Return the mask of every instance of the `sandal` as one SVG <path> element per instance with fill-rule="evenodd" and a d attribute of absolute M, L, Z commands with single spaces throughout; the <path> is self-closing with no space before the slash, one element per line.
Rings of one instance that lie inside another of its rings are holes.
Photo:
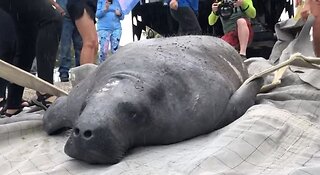
<path fill-rule="evenodd" d="M 49 98 L 53 96 L 54 95 L 46 94 L 41 94 L 38 92 L 36 92 L 37 98 L 35 99 L 30 100 L 37 106 L 41 107 L 42 109 L 47 110 L 48 108 L 52 103 L 52 102 L 48 100 Z"/>
<path fill-rule="evenodd" d="M 5 106 L 4 109 L 5 107 L 4 114 L 1 114 L 0 118 L 11 117 L 18 114 L 23 111 L 24 106 L 19 106 L 21 107 L 17 108 L 17 111 L 11 114 L 12 113 L 7 113 L 7 109 L 8 110 Z"/>

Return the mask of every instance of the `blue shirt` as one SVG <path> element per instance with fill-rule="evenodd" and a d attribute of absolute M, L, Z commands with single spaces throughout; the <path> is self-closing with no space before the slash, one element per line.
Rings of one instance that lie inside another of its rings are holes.
<path fill-rule="evenodd" d="M 124 19 L 124 15 L 118 0 L 113 0 L 113 3 L 109 5 L 109 7 L 107 11 L 105 9 L 106 0 L 98 0 L 97 7 L 96 17 L 98 18 L 97 25 L 97 30 L 110 30 L 121 29 L 121 25 L 120 20 L 122 20 Z M 117 16 L 115 13 L 115 12 L 118 8 L 119 9 L 121 14 L 121 16 Z"/>

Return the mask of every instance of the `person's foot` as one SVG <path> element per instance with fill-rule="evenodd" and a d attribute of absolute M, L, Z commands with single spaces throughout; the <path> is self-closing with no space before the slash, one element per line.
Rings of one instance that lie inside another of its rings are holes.
<path fill-rule="evenodd" d="M 11 116 L 19 114 L 23 109 L 23 107 L 21 107 L 17 109 L 7 109 L 5 113 L 6 118 L 7 117 L 11 117 Z"/>
<path fill-rule="evenodd" d="M 4 98 L 0 98 L 0 115 L 4 115 L 6 110 L 5 106 L 6 104 L 6 99 Z"/>
<path fill-rule="evenodd" d="M 14 109 L 6 109 L 8 108 L 4 107 L 3 111 L 0 116 L 0 118 L 12 117 L 13 116 L 18 114 L 23 111 L 23 106 L 18 107 L 20 108 Z"/>
<path fill-rule="evenodd" d="M 37 91 L 36 93 L 36 97 L 30 100 L 37 106 L 40 107 L 45 110 L 47 110 L 48 107 L 55 101 L 57 97 L 49 94 L 41 94 L 41 93 Z"/>

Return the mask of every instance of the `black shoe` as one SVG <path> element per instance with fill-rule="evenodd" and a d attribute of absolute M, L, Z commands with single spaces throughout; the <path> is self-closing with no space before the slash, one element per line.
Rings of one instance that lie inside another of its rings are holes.
<path fill-rule="evenodd" d="M 68 82 L 69 81 L 69 77 L 68 74 L 60 74 L 60 81 L 63 82 Z"/>
<path fill-rule="evenodd" d="M 60 81 L 63 82 L 69 82 L 69 78 L 67 77 L 60 77 Z"/>
<path fill-rule="evenodd" d="M 241 58 L 244 60 L 248 59 L 247 58 L 246 55 L 240 54 Z"/>

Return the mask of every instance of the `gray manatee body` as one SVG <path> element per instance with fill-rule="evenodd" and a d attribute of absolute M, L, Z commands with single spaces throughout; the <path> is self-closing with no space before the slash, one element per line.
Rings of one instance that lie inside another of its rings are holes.
<path fill-rule="evenodd" d="M 110 164 L 119 162 L 130 148 L 138 146 L 173 143 L 185 140 L 199 135 L 208 133 L 225 126 L 240 117 L 254 102 L 255 97 L 262 83 L 259 79 L 252 82 L 238 89 L 248 75 L 247 71 L 237 51 L 219 38 L 207 36 L 183 36 L 179 37 L 161 38 L 140 41 L 128 45 L 122 48 L 102 64 L 85 79 L 72 89 L 68 97 L 60 97 L 47 111 L 44 116 L 44 128 L 48 134 L 53 134 L 64 128 L 72 128 L 73 132 L 65 145 L 65 152 L 70 156 L 91 163 L 103 163 Z"/>

